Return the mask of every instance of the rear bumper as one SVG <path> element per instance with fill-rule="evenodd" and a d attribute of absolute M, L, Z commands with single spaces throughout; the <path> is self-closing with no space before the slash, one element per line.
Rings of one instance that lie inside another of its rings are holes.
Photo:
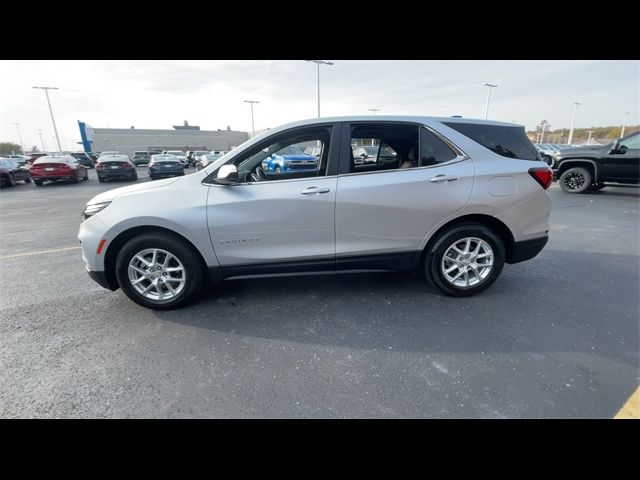
<path fill-rule="evenodd" d="M 49 180 L 53 181 L 54 180 L 73 180 L 77 178 L 75 174 L 49 175 L 47 175 L 31 174 L 32 179 L 36 180 L 40 180 L 44 181 Z"/>
<path fill-rule="evenodd" d="M 120 287 L 117 285 L 113 285 L 107 277 L 106 272 L 102 271 L 95 271 L 87 270 L 88 275 L 97 283 L 104 288 L 114 291 Z"/>
<path fill-rule="evenodd" d="M 97 173 L 98 177 L 105 178 L 113 178 L 132 177 L 137 175 L 137 171 L 135 169 L 129 170 L 110 170 L 106 169 Z"/>
<path fill-rule="evenodd" d="M 520 242 L 514 242 L 513 247 L 509 253 L 507 260 L 506 258 L 507 263 L 512 264 L 522 262 L 533 258 L 539 254 L 547 243 L 549 237 L 547 236 Z"/>

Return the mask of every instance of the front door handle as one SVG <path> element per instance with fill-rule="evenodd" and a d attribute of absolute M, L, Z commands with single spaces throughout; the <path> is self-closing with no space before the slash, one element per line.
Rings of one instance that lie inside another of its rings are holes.
<path fill-rule="evenodd" d="M 327 187 L 308 187 L 303 190 L 300 193 L 304 195 L 311 195 L 316 194 L 329 193 L 331 188 Z"/>
<path fill-rule="evenodd" d="M 430 182 L 437 183 L 441 182 L 454 181 L 458 180 L 459 178 L 458 176 L 438 175 L 430 179 Z"/>

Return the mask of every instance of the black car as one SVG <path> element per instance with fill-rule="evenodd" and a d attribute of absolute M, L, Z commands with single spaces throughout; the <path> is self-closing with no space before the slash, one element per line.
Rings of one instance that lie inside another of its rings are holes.
<path fill-rule="evenodd" d="M 132 158 L 132 162 L 137 166 L 142 165 L 148 165 L 150 161 L 151 157 L 151 153 L 144 151 L 135 151 L 134 154 Z"/>
<path fill-rule="evenodd" d="M 85 152 L 75 152 L 70 154 L 79 162 L 79 163 L 88 168 L 94 168 L 95 164 L 95 161 Z"/>
<path fill-rule="evenodd" d="M 161 154 L 157 155 L 153 155 L 149 164 L 149 177 L 153 180 L 165 177 L 184 176 L 184 165 L 176 156 L 168 154 Z"/>
<path fill-rule="evenodd" d="M 85 152 L 95 163 L 99 157 L 99 153 L 97 152 Z"/>
<path fill-rule="evenodd" d="M 137 172 L 135 166 L 131 161 L 127 155 L 104 155 L 99 158 L 96 169 L 99 182 L 103 183 L 108 179 L 124 178 L 136 181 L 138 179 Z"/>
<path fill-rule="evenodd" d="M 21 181 L 29 184 L 32 180 L 27 168 L 19 165 L 14 159 L 8 158 L 0 158 L 0 166 L 1 170 L 0 175 L 0 180 L 3 186 L 15 186 L 16 182 Z"/>
<path fill-rule="evenodd" d="M 562 190 L 568 193 L 582 193 L 588 190 L 599 190 L 608 185 L 640 185 L 640 132 L 635 132 L 607 145 L 589 146 L 565 149 L 555 155 L 555 165 L 554 176 L 558 181 Z"/>

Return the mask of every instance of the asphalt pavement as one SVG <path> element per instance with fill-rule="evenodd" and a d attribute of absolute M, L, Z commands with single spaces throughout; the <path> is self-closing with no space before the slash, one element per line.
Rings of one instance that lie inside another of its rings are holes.
<path fill-rule="evenodd" d="M 506 266 L 501 277 L 489 290 L 471 298 L 446 298 L 415 275 L 395 273 L 334 275 L 228 281 L 184 309 L 166 312 L 149 311 L 129 301 L 121 292 L 104 290 L 86 276 L 76 238 L 83 206 L 93 195 L 131 182 L 98 183 L 93 169 L 89 181 L 78 184 L 22 185 L 0 190 L 0 417 L 84 417 L 347 418 L 612 418 L 639 385 L 639 293 L 640 279 L 639 188 L 612 188 L 584 195 L 568 195 L 554 185 L 550 193 L 553 204 L 550 242 L 539 256 L 528 262 Z M 139 168 L 140 182 L 148 181 L 145 168 Z"/>

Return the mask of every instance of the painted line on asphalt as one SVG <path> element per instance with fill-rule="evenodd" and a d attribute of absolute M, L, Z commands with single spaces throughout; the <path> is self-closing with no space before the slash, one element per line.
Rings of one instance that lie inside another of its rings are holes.
<path fill-rule="evenodd" d="M 617 419 L 633 419 L 640 420 L 640 386 L 631 396 L 625 404 L 616 415 L 614 418 Z"/>
<path fill-rule="evenodd" d="M 11 255 L 4 256 L 0 256 L 0 260 L 20 257 L 27 256 L 41 255 L 60 252 L 64 251 L 75 250 L 80 249 L 80 246 L 76 246 L 72 247 L 68 247 L 55 249 L 41 250 L 43 251 L 28 252 Z"/>

